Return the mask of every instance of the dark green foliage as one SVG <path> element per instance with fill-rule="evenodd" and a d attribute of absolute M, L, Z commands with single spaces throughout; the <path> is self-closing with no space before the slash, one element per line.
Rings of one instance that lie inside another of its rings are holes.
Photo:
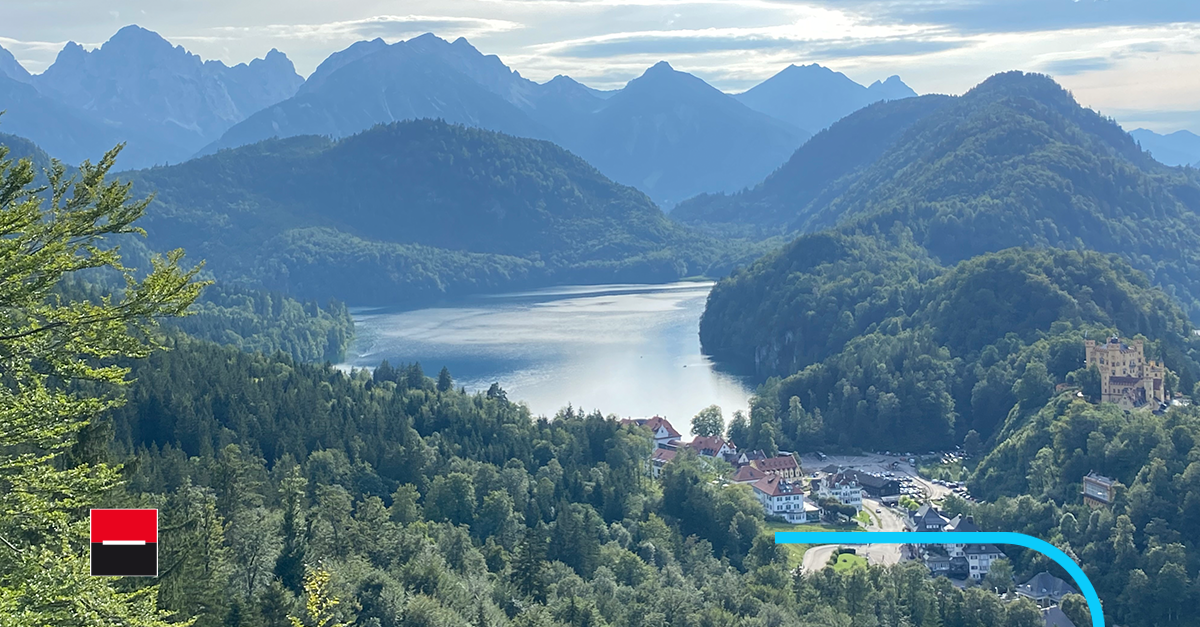
<path fill-rule="evenodd" d="M 745 249 L 720 244 L 669 221 L 643 193 L 611 182 L 585 162 L 551 143 L 425 120 L 385 125 L 339 141 L 309 136 L 267 141 L 172 166 L 131 173 L 137 190 L 156 195 L 144 225 L 157 247 L 182 247 L 209 261 L 209 268 L 221 278 L 241 278 L 306 298 L 336 298 L 370 303 L 427 301 L 451 295 L 553 283 L 621 281 L 663 281 L 714 272 L 747 255 Z"/>
<path fill-rule="evenodd" d="M 1104 337 L 1114 332 L 1149 338 L 1151 350 L 1179 376 L 1185 390 L 1200 376 L 1198 344 L 1184 315 L 1168 296 L 1151 286 L 1145 277 L 1114 256 L 1058 250 L 1009 250 L 979 256 L 944 269 L 919 253 L 904 236 L 871 238 L 826 232 L 805 237 L 715 286 L 700 326 L 704 349 L 762 376 L 783 376 L 757 392 L 775 418 L 777 445 L 788 450 L 814 450 L 823 440 L 847 446 L 927 449 L 960 443 L 971 429 L 984 441 L 1002 429 L 1015 405 L 1021 417 L 1037 411 L 1054 394 L 1057 383 L 1087 385 L 1086 394 L 1098 394 L 1098 382 L 1087 378 L 1083 365 L 1083 336 Z M 758 447 L 767 441 L 756 437 L 753 410 L 746 442 Z M 811 425 L 819 410 L 825 433 L 804 432 L 804 425 Z M 793 412 L 792 398 L 796 398 L 801 408 Z"/>
<path fill-rule="evenodd" d="M 294 590 L 302 565 L 329 570 L 338 619 L 361 625 L 642 625 L 645 618 L 676 616 L 686 624 L 773 620 L 845 624 L 873 621 L 965 627 L 994 624 L 1023 625 L 1024 604 L 1005 605 L 977 589 L 964 592 L 930 579 L 918 565 L 799 577 L 787 571 L 785 555 L 765 533 L 762 508 L 745 486 L 721 486 L 701 460 L 686 451 L 666 467 L 661 484 L 647 477 L 644 463 L 652 447 L 647 433 L 611 418 L 565 410 L 551 420 L 533 420 L 525 408 L 494 395 L 442 390 L 415 365 L 352 373 L 180 339 L 170 351 L 136 363 L 129 405 L 110 414 L 116 456 L 128 458 L 126 498 L 166 499 L 164 554 L 176 569 L 162 580 L 160 606 L 197 616 L 200 624 L 284 625 L 303 603 Z"/>
<path fill-rule="evenodd" d="M 187 317 L 172 321 L 171 325 L 191 336 L 237 347 L 243 350 L 267 353 L 284 352 L 301 361 L 321 362 L 325 361 L 340 362 L 353 336 L 353 321 L 345 304 L 333 301 L 322 307 L 314 302 L 299 302 L 280 293 L 230 287 L 217 284 L 208 287 Z"/>
<path fill-rule="evenodd" d="M 970 481 L 972 493 L 989 501 L 986 505 L 972 505 L 958 500 L 949 507 L 974 514 L 982 528 L 1028 533 L 1050 540 L 1078 558 L 1100 593 L 1110 623 L 1134 626 L 1192 624 L 1191 609 L 1196 600 L 1197 561 L 1195 539 L 1200 537 L 1200 461 L 1200 410 L 1178 407 L 1161 416 L 1145 412 L 1126 413 L 1111 405 L 1094 405 L 1064 395 L 1055 399 L 999 443 L 981 462 Z M 1117 498 L 1111 507 L 1093 510 L 1082 503 L 1081 480 L 1091 471 L 1117 480 Z M 1050 566 L 1033 552 L 1021 552 L 1014 561 L 1018 572 L 1032 573 Z M 1073 620 L 1085 611 L 1079 598 L 1062 604 Z"/>
<path fill-rule="evenodd" d="M 842 143 L 855 146 L 860 127 L 874 129 L 867 137 L 888 141 L 886 150 L 858 151 L 829 165 L 817 164 L 824 151 L 800 149 L 793 161 L 751 192 L 679 210 L 692 221 L 731 221 L 740 214 L 766 234 L 809 232 L 831 227 L 848 234 L 890 233 L 898 224 L 911 232 L 911 240 L 941 262 L 950 263 L 1015 246 L 1057 247 L 1117 254 L 1181 303 L 1187 316 L 1200 323 L 1200 247 L 1200 183 L 1195 170 L 1167 168 L 1153 161 L 1115 122 L 1077 104 L 1068 93 L 1047 76 L 1012 72 L 994 76 L 959 98 L 931 100 L 923 106 L 915 99 L 881 103 L 851 116 L 825 132 Z M 811 174 L 840 166 L 848 174 L 817 178 Z M 890 121 L 890 125 L 870 127 L 873 120 Z"/>

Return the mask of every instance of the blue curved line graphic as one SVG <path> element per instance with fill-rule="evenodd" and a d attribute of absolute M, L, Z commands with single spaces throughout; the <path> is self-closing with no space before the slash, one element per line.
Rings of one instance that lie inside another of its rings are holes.
<path fill-rule="evenodd" d="M 840 544 L 853 545 L 876 544 L 1003 544 L 1019 546 L 1035 550 L 1053 560 L 1068 572 L 1085 598 L 1091 615 L 1093 627 L 1105 627 L 1100 600 L 1093 585 L 1079 566 L 1061 550 L 1048 542 L 1029 535 L 1010 532 L 809 532 L 776 532 L 775 537 L 776 544 Z"/>

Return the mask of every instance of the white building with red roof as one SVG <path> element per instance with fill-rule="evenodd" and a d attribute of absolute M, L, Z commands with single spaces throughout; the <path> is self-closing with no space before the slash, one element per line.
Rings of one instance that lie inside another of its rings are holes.
<path fill-rule="evenodd" d="M 786 479 L 799 478 L 801 475 L 801 469 L 794 456 L 790 454 L 781 454 L 774 457 L 768 457 L 751 461 L 750 464 L 754 466 L 765 473 L 779 476 Z"/>
<path fill-rule="evenodd" d="M 624 424 L 634 424 L 650 430 L 657 447 L 661 447 L 669 444 L 674 441 L 678 441 L 682 436 L 666 419 L 660 416 L 655 416 L 650 418 L 641 418 L 627 419 L 620 421 Z"/>
<path fill-rule="evenodd" d="M 819 518 L 820 509 L 814 505 L 805 501 L 801 482 L 793 482 L 775 475 L 769 475 L 751 484 L 756 497 L 763 506 L 766 514 L 782 518 L 790 523 L 803 523 Z"/>
<path fill-rule="evenodd" d="M 736 452 L 736 448 L 719 436 L 697 436 L 685 446 L 694 450 L 697 454 L 709 457 L 715 457 L 724 459 Z"/>

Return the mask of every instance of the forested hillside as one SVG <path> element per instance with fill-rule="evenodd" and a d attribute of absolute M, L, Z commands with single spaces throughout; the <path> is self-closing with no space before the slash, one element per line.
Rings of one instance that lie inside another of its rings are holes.
<path fill-rule="evenodd" d="M 947 268 L 940 267 L 903 233 L 890 242 L 880 238 L 823 233 L 806 236 L 716 285 L 701 323 L 701 342 L 715 357 L 770 378 L 756 396 L 745 446 L 811 450 L 827 443 L 858 447 L 939 448 L 961 443 L 970 430 L 985 439 L 993 437 L 1013 413 L 1037 411 L 1060 383 L 1076 383 L 1083 374 L 1083 334 L 1145 336 L 1176 377 L 1167 387 L 1190 392 L 1200 375 L 1200 346 L 1188 320 L 1174 302 L 1118 257 L 1064 250 L 1013 249 L 982 255 Z"/>
<path fill-rule="evenodd" d="M 340 600 L 328 615 L 353 625 L 384 627 L 422 625 L 556 626 L 736 624 L 855 624 L 864 622 L 1035 627 L 1041 624 L 1037 610 L 1023 602 L 1004 606 L 991 592 L 954 589 L 947 580 L 933 581 L 919 565 L 802 577 L 788 571 L 787 553 L 766 533 L 761 508 L 744 486 L 718 487 L 699 460 L 682 456 L 658 483 L 645 474 L 644 460 L 653 446 L 646 433 L 596 413 L 564 411 L 552 420 L 536 419 L 498 388 L 474 395 L 455 390 L 448 372 L 433 380 L 415 365 L 346 374 L 324 367 L 241 353 L 199 342 L 182 341 L 134 366 L 128 405 L 111 413 L 91 435 L 113 435 L 112 461 L 128 460 L 126 488 L 111 504 L 159 506 L 163 517 L 162 569 L 155 594 L 161 608 L 198 618 L 197 625 L 282 625 L 288 615 L 305 617 L 305 572 L 330 573 L 325 593 Z"/>
<path fill-rule="evenodd" d="M 263 286 L 308 298 L 337 298 L 359 302 L 414 302 L 450 295 L 552 283 L 620 281 L 662 281 L 717 271 L 758 251 L 720 243 L 673 223 L 641 192 L 611 182 L 582 160 L 551 144 L 426 120 L 382 126 L 338 142 L 311 136 L 274 140 L 209 156 L 177 166 L 131 173 L 136 192 L 156 194 L 144 224 L 152 242 L 161 247 L 182 247 L 207 260 L 216 276 L 255 279 Z"/>
<path fill-rule="evenodd" d="M 1012 426 L 1014 431 L 981 461 L 970 483 L 973 494 L 990 501 L 986 504 L 971 504 L 955 498 L 946 503 L 949 514 L 972 513 L 983 529 L 1022 532 L 1051 541 L 1079 560 L 1102 598 L 1109 622 L 1134 627 L 1194 624 L 1193 606 L 1197 599 L 1197 539 L 1200 535 L 1200 412 L 1195 408 L 1177 408 L 1162 416 L 1144 412 L 1128 414 L 1111 405 L 1093 406 L 1069 393 L 1057 397 L 1039 411 Z M 1111 508 L 1093 509 L 1081 503 L 1081 479 L 1091 471 L 1117 479 L 1117 499 Z M 1045 560 L 1032 552 L 1011 553 L 1016 567 L 1032 571 L 1046 567 Z"/>
<path fill-rule="evenodd" d="M 703 194 L 685 201 L 671 212 L 672 219 L 695 226 L 708 225 L 766 236 L 793 232 L 797 215 L 828 202 L 842 192 L 860 176 L 863 170 L 875 162 L 913 124 L 953 101 L 950 97 L 932 95 L 873 104 L 851 114 L 818 133 L 792 154 L 785 163 L 758 185 L 736 194 Z"/>
<path fill-rule="evenodd" d="M 888 232 L 898 223 L 911 231 L 914 242 L 943 262 L 952 263 L 983 253 L 1015 246 L 1051 246 L 1119 254 L 1180 302 L 1193 321 L 1200 321 L 1200 287 L 1195 270 L 1200 264 L 1200 188 L 1195 171 L 1168 168 L 1152 160 L 1115 122 L 1081 106 L 1048 76 L 1012 72 L 994 76 L 961 97 L 952 99 L 911 123 L 870 165 L 852 173 L 849 181 L 832 175 L 830 184 L 792 190 L 787 185 L 808 179 L 786 168 L 744 196 L 701 198 L 683 214 L 697 220 L 734 221 L 742 214 L 758 228 L 804 233 L 831 227 L 847 233 Z M 860 117 L 865 124 L 872 115 L 900 121 L 903 107 L 920 107 L 924 98 L 878 104 L 828 129 L 830 135 Z"/>

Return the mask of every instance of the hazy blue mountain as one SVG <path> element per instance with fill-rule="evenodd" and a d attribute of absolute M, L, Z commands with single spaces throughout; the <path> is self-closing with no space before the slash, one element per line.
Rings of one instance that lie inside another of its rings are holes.
<path fill-rule="evenodd" d="M 816 64 L 802 66 L 791 65 L 749 90 L 735 96 L 740 102 L 753 109 L 815 133 L 851 113 L 874 102 L 916 96 L 915 92 L 895 76 L 865 87 L 841 73 Z"/>
<path fill-rule="evenodd" d="M 44 73 L 34 76 L 32 83 L 42 94 L 79 110 L 111 127 L 129 144 L 122 156 L 122 164 L 129 167 L 184 160 L 250 114 L 292 95 L 303 81 L 285 55 L 274 50 L 253 62 L 230 67 L 218 61 L 203 61 L 200 57 L 171 44 L 152 31 L 131 25 L 118 31 L 107 43 L 92 52 L 73 42 L 68 44 Z M 35 135 L 25 133 L 53 152 L 48 143 Z"/>
<path fill-rule="evenodd" d="M 756 181 L 772 171 L 807 137 L 807 133 L 750 109 L 696 77 L 677 72 L 664 63 L 614 93 L 595 90 L 562 75 L 542 85 L 522 77 L 493 55 L 484 55 L 463 38 L 450 42 L 429 34 L 388 46 L 380 40 L 358 43 L 328 58 L 294 97 L 251 116 L 201 152 L 206 154 L 271 138 L 313 134 L 344 138 L 381 123 L 424 118 L 439 119 L 519 136 L 551 140 L 585 158 L 613 180 L 641 189 L 665 207 L 701 192 L 734 191 Z"/>
<path fill-rule="evenodd" d="M 805 214 L 810 206 L 822 206 L 845 190 L 863 171 L 877 160 L 914 123 L 933 113 L 953 100 L 949 96 L 928 95 L 914 98 L 876 103 L 849 115 L 814 136 L 792 155 L 785 164 L 753 188 L 734 194 L 703 194 L 682 202 L 671 214 L 674 220 L 694 225 L 705 225 L 760 236 L 792 232 L 798 216 Z"/>
<path fill-rule="evenodd" d="M 5 76 L 19 82 L 27 83 L 31 82 L 31 76 L 28 72 L 9 51 L 0 46 L 0 76 Z"/>
<path fill-rule="evenodd" d="M 467 70 L 481 77 L 498 68 L 488 66 L 486 59 L 462 40 L 464 45 L 442 42 L 445 46 L 431 44 L 432 34 L 381 48 L 374 44 L 341 52 L 342 57 L 324 70 L 318 70 L 317 79 L 302 87 L 295 96 L 259 112 L 233 127 L 202 152 L 207 155 L 219 149 L 251 144 L 268 138 L 304 135 L 324 135 L 336 138 L 346 137 L 380 124 L 423 118 L 436 119 L 532 138 L 550 138 L 552 133 L 511 102 L 454 66 L 464 68 L 469 65 L 455 55 L 475 53 L 483 66 Z M 494 85 L 500 85 L 500 77 L 492 75 Z"/>
<path fill-rule="evenodd" d="M 1200 163 L 1200 136 L 1186 130 L 1182 130 L 1169 134 L 1164 135 L 1140 127 L 1130 132 L 1131 136 L 1140 143 L 1142 148 L 1151 153 L 1155 160 L 1167 165 L 1173 166 L 1186 165 Z"/>
<path fill-rule="evenodd" d="M 660 62 L 603 102 L 604 106 L 582 123 L 580 137 L 566 144 L 615 181 L 640 188 L 666 208 L 700 192 L 734 191 L 752 184 L 778 167 L 809 136 L 805 131 L 749 108 L 695 76 L 674 70 L 667 62 Z"/>
<path fill-rule="evenodd" d="M 296 93 L 302 93 L 307 90 L 313 90 L 319 87 L 332 74 L 346 65 L 371 54 L 387 48 L 388 44 L 380 37 L 373 40 L 357 42 L 345 49 L 332 54 L 323 61 L 306 80 Z"/>
<path fill-rule="evenodd" d="M 69 106 L 43 95 L 32 85 L 16 81 L 6 76 L 0 76 L 0 111 L 5 111 L 0 117 L 0 131 L 29 139 L 57 158 L 69 163 L 77 164 L 85 159 L 97 160 L 102 154 L 122 141 L 127 137 L 89 113 Z"/>
<path fill-rule="evenodd" d="M 524 78 L 517 72 L 509 68 L 495 55 L 484 55 L 470 44 L 465 38 L 460 37 L 452 43 L 428 33 L 405 42 L 408 47 L 419 53 L 435 57 L 490 91 L 523 110 L 529 110 L 540 87 L 537 83 Z"/>
<path fill-rule="evenodd" d="M 910 87 L 902 81 L 898 75 L 893 75 L 882 81 L 876 81 L 868 87 L 868 92 L 872 97 L 872 102 L 880 100 L 895 100 L 914 97 L 918 94 Z"/>
<path fill-rule="evenodd" d="M 144 223 L 154 242 L 209 260 L 209 268 L 221 277 L 251 279 L 266 287 L 319 298 L 334 296 L 356 302 L 414 301 L 458 294 L 551 283 L 667 280 L 707 272 L 718 247 L 716 243 L 668 220 L 643 192 L 610 181 L 584 160 L 551 143 L 425 119 L 382 125 L 340 140 L 311 136 L 270 140 L 202 157 L 180 165 L 131 173 L 138 194 L 156 194 Z"/>

